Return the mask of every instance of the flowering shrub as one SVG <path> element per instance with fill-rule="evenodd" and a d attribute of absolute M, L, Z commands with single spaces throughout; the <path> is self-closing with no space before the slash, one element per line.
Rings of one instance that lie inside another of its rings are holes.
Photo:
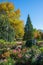
<path fill-rule="evenodd" d="M 35 65 L 40 64 L 38 65 L 43 65 L 43 47 L 39 47 L 35 45 L 33 45 L 30 49 L 28 46 L 28 48 L 24 46 L 21 50 L 21 48 L 9 48 L 12 46 L 7 46 L 9 47 L 5 46 L 7 45 L 11 45 L 8 43 L 5 45 L 5 44 L 4 43 L 5 47 L 4 45 L 4 48 L 0 48 L 0 62 L 1 60 L 0 65 L 22 65 L 20 64 L 24 65 L 22 64 L 26 65 L 24 64 L 29 65 Z M 12 42 L 11 44 L 12 45 Z M 13 46 L 14 46 L 14 45 L 13 44 Z"/>

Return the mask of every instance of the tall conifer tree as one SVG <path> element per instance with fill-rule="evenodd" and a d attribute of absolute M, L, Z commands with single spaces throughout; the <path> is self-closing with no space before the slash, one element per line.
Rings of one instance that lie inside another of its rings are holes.
<path fill-rule="evenodd" d="M 23 40 L 24 39 L 25 40 L 32 39 L 32 34 L 33 36 L 32 32 L 33 34 L 33 27 L 31 21 L 29 14 L 27 20 L 24 30 L 25 28 L 24 32 L 25 31 Z"/>

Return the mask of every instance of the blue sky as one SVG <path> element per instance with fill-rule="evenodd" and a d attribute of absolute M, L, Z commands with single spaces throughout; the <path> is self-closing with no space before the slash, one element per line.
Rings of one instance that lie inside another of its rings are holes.
<path fill-rule="evenodd" d="M 29 14 L 34 28 L 41 29 L 43 29 L 43 0 L 8 0 L 8 1 L 13 3 L 15 5 L 15 9 L 18 9 L 19 8 L 21 12 L 21 19 L 25 21 L 23 22 L 26 23 L 27 18 L 28 14 Z M 5 0 L 0 0 L 0 2 L 3 1 Z"/>

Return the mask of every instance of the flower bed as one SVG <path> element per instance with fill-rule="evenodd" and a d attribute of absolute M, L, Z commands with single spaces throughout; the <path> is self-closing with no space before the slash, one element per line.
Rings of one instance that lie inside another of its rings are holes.
<path fill-rule="evenodd" d="M 7 44 L 0 43 L 2 44 L 2 47 L 0 47 L 0 65 L 38 65 L 36 64 L 41 65 L 43 65 L 43 47 L 39 47 L 35 45 L 33 45 L 30 49 L 28 46 L 28 48 L 24 46 L 23 45 L 22 49 L 16 46 L 17 47 L 13 47 L 15 46 L 13 43 L 11 44 L 7 42 Z M 3 47 L 3 45 L 4 45 L 4 46 Z"/>

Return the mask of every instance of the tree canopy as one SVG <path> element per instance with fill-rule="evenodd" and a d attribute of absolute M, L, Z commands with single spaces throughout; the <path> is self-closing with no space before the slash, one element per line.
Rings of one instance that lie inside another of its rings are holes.
<path fill-rule="evenodd" d="M 8 36 L 9 34 L 10 38 L 9 39 L 11 38 L 11 39 L 14 39 L 14 37 L 13 36 L 15 35 L 16 38 L 20 38 L 20 37 L 23 37 L 24 34 L 24 25 L 22 20 L 20 20 L 20 10 L 19 9 L 18 10 L 15 10 L 15 8 L 14 5 L 12 3 L 9 3 L 10 2 L 2 3 L 0 4 L 0 27 L 1 27 L 0 30 L 1 30 L 0 33 L 1 34 L 1 31 L 3 32 L 3 30 L 4 30 L 4 37 L 5 37 L 5 35 Z M 3 27 L 3 30 L 1 29 L 2 28 L 2 26 L 5 26 Z M 6 27 L 7 27 L 8 31 L 6 30 Z M 11 37 L 11 35 L 14 35 Z M 9 33 L 7 34 L 7 32 Z M 5 32 L 6 32 L 6 35 Z M 13 32 L 11 33 L 11 32 Z M 2 24 L 1 23 L 2 23 Z M 4 30 L 5 29 L 5 30 Z M 1 38 L 1 37 L 0 38 Z M 13 38 L 12 38 L 13 37 Z"/>

